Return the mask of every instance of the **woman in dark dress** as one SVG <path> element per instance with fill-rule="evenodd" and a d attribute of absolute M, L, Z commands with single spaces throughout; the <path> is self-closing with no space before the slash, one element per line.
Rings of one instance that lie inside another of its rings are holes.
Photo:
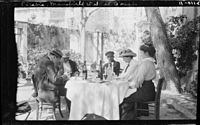
<path fill-rule="evenodd" d="M 131 80 L 127 94 L 123 101 L 120 105 L 120 119 L 123 120 L 133 120 L 135 119 L 134 112 L 134 102 L 152 101 L 153 100 L 155 99 L 155 87 L 152 81 L 156 76 L 156 71 L 155 67 L 154 62 L 155 49 L 152 45 L 141 45 L 140 48 L 140 52 L 139 54 L 140 58 L 140 62 L 137 68 L 133 74 L 133 79 Z M 148 109 L 148 105 L 142 104 L 143 103 L 138 103 L 139 107 L 141 108 Z M 141 114 L 139 115 L 148 115 L 148 112 L 140 112 Z M 135 88 L 137 88 L 136 92 L 134 92 Z"/>

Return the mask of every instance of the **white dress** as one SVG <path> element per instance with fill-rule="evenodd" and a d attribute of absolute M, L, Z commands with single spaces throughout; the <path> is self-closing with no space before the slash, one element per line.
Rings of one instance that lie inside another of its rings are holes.
<path fill-rule="evenodd" d="M 133 78 L 134 75 L 133 75 L 137 68 L 139 64 L 137 60 L 132 59 L 130 63 L 128 64 L 127 65 L 120 75 L 117 80 L 113 81 L 114 83 L 119 85 L 121 84 L 125 84 L 128 86 L 122 91 L 121 92 L 121 96 L 123 96 L 123 98 L 124 98 L 128 90 L 128 87 L 130 83 Z M 136 91 L 136 90 L 137 89 L 133 90 Z M 127 67 L 128 65 L 128 69 Z"/>
<path fill-rule="evenodd" d="M 137 86 L 135 86 L 141 84 L 141 86 L 143 82 L 146 81 L 152 80 L 156 78 L 156 74 L 155 63 L 154 65 L 155 60 L 153 58 L 149 57 L 150 58 L 145 58 L 140 61 L 135 69 L 132 73 L 132 77 L 130 77 L 129 82 L 129 87 L 130 87 L 127 92 L 125 97 L 127 97 L 131 95 L 132 93 L 136 92 Z"/>

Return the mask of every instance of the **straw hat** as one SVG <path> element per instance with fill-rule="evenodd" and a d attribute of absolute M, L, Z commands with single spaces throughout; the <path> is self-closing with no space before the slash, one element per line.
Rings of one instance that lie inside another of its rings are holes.
<path fill-rule="evenodd" d="M 52 49 L 54 50 L 50 51 L 50 54 L 55 55 L 53 56 L 60 57 L 60 59 L 63 55 L 61 51 L 57 49 Z"/>
<path fill-rule="evenodd" d="M 133 52 L 133 51 L 129 49 L 124 49 L 126 50 L 121 51 L 119 55 L 121 57 L 129 56 L 136 57 L 137 54 Z"/>

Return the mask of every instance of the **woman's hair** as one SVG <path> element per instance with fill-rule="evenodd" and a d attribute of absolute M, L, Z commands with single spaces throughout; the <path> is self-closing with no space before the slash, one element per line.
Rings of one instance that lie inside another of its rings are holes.
<path fill-rule="evenodd" d="M 149 56 L 153 57 L 154 58 L 155 57 L 155 53 L 156 51 L 153 45 L 148 45 L 144 44 L 140 46 L 140 50 L 146 52 L 148 52 Z"/>

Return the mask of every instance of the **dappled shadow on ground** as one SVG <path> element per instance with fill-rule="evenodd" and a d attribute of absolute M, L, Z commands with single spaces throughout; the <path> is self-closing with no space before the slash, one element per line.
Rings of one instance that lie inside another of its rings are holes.
<path fill-rule="evenodd" d="M 161 104 L 164 105 L 168 107 L 167 109 L 172 110 L 178 112 L 179 116 L 180 114 L 180 119 L 196 119 L 196 112 L 197 104 L 197 100 L 193 98 L 188 95 L 172 95 L 168 93 L 163 92 L 161 96 Z M 167 115 L 168 114 L 173 114 L 173 113 L 168 111 Z M 162 109 L 162 106 L 161 107 Z"/>

